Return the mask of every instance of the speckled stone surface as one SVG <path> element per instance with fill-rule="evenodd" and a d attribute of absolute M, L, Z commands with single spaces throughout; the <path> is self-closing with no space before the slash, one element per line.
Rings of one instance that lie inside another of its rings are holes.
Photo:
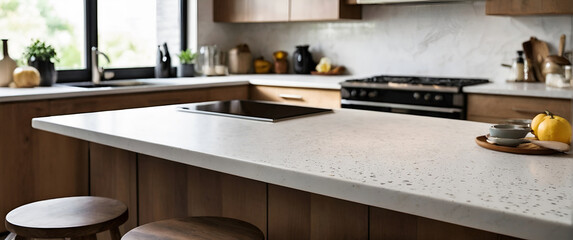
<path fill-rule="evenodd" d="M 345 109 L 336 110 L 332 113 L 311 116 L 273 123 L 176 111 L 175 105 L 157 107 L 39 118 L 33 120 L 33 127 L 40 129 L 94 142 L 261 181 L 370 205 L 494 232 L 530 239 L 573 239 L 573 156 L 568 154 L 541 156 L 519 155 L 493 151 L 479 147 L 474 141 L 476 136 L 485 134 L 489 125 L 475 122 Z"/>
<path fill-rule="evenodd" d="M 339 82 L 352 78 L 356 78 L 356 76 L 323 76 L 303 75 L 287 74 L 289 75 L 267 74 L 254 74 L 252 75 L 240 75 L 205 77 L 181 78 L 153 79 L 141 79 L 125 80 L 126 81 L 136 81 L 151 84 L 142 86 L 113 88 L 83 88 L 70 86 L 63 84 L 57 84 L 51 87 L 21 88 L 14 88 L 0 87 L 0 102 L 8 102 L 62 98 L 73 97 L 77 97 L 145 92 L 201 88 L 231 86 L 252 84 L 259 85 L 328 89 L 340 89 Z"/>
<path fill-rule="evenodd" d="M 469 93 L 489 94 L 502 95 L 508 95 L 519 96 L 532 97 L 555 98 L 569 99 L 573 99 L 573 87 L 563 88 L 558 88 L 546 86 L 545 83 L 502 82 L 500 83 L 496 83 L 484 84 L 472 86 L 464 87 L 464 92 Z"/>

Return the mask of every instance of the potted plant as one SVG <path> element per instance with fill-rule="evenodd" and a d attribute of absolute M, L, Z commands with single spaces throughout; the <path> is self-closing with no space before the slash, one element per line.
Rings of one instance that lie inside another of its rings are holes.
<path fill-rule="evenodd" d="M 39 71 L 41 79 L 40 82 L 40 86 L 52 86 L 57 80 L 57 73 L 55 69 L 54 62 L 60 61 L 57 59 L 55 49 L 50 45 L 47 45 L 46 43 L 39 40 L 35 40 L 32 44 L 27 47 L 26 48 L 23 56 L 28 65 L 34 67 Z"/>
<path fill-rule="evenodd" d="M 197 55 L 196 53 L 191 53 L 193 52 L 189 49 L 181 51 L 179 55 L 178 53 L 177 56 L 178 56 L 180 61 L 180 65 L 178 69 L 178 77 L 193 77 L 194 75 L 194 61 Z"/>

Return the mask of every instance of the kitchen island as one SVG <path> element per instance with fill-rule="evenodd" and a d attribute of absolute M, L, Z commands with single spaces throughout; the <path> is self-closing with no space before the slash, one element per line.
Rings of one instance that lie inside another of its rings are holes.
<path fill-rule="evenodd" d="M 172 193 L 172 201 L 150 210 L 144 206 L 153 196 L 152 192 L 164 188 L 171 189 L 186 181 L 185 185 L 176 189 L 192 189 L 201 175 L 207 178 L 214 172 L 249 181 L 262 186 L 248 192 L 254 196 L 265 195 L 261 198 L 243 197 L 244 202 L 235 202 L 231 204 L 260 206 L 264 221 L 248 219 L 263 230 L 271 240 L 276 229 L 298 223 L 305 224 L 302 218 L 276 217 L 276 210 L 285 216 L 295 212 L 298 202 L 294 196 L 300 193 L 312 193 L 311 201 L 322 201 L 321 206 L 309 205 L 332 213 L 338 210 L 327 206 L 345 206 L 348 214 L 339 214 L 340 221 L 364 213 L 365 222 L 353 221 L 358 232 L 366 232 L 364 236 L 376 240 L 377 232 L 392 222 L 418 216 L 411 225 L 400 225 L 402 234 L 418 234 L 417 239 L 424 239 L 425 229 L 443 225 L 433 223 L 438 221 L 500 234 L 529 239 L 572 239 L 573 233 L 573 155 L 561 154 L 545 156 L 529 156 L 490 151 L 475 144 L 475 137 L 486 133 L 489 124 L 456 120 L 344 109 L 336 110 L 332 113 L 304 117 L 273 123 L 176 111 L 177 104 L 165 106 L 38 118 L 32 120 L 34 128 L 69 136 L 90 142 L 91 182 L 112 181 L 94 166 L 99 160 L 98 155 L 118 149 L 126 152 L 106 158 L 114 161 L 126 157 L 135 159 L 123 172 L 107 169 L 108 172 L 121 172 L 115 176 L 133 176 L 140 186 L 129 189 L 113 190 L 123 196 L 136 194 L 138 201 L 132 200 L 140 213 L 138 225 L 163 215 L 162 208 L 179 214 L 198 215 L 207 211 L 193 207 L 173 209 L 168 207 L 195 201 L 196 197 L 189 197 L 193 191 Z M 310 215 L 310 236 L 316 237 L 315 229 L 326 229 L 336 233 L 338 224 L 322 225 L 325 215 Z M 467 231 L 438 230 L 458 237 Z M 237 216 L 239 210 L 224 210 L 223 215 Z M 199 186 L 206 195 L 216 187 Z M 158 179 L 175 178 L 169 186 Z M 240 180 L 240 185 L 226 188 L 242 189 L 244 181 Z M 202 199 L 203 207 L 215 199 Z M 480 236 L 471 231 L 466 238 Z M 276 207 L 276 201 L 284 201 L 282 207 Z M 223 184 L 224 177 L 212 182 Z M 344 201 L 344 203 L 329 205 L 332 201 Z M 182 166 L 190 166 L 191 170 L 181 170 Z M 105 167 L 120 165 L 112 162 Z M 174 163 L 173 168 L 161 168 Z M 377 217 L 380 212 L 389 217 Z M 498 235 L 486 235 L 495 240 Z M 92 194 L 97 192 L 92 184 Z M 150 187 L 142 189 L 141 183 Z M 294 194 L 283 193 L 296 190 Z M 222 197 L 220 192 L 212 195 Z M 418 229 L 408 229 L 412 225 Z"/>

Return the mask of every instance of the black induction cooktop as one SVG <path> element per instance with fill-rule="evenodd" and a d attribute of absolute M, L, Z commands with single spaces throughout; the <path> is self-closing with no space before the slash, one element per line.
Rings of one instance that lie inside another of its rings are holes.
<path fill-rule="evenodd" d="M 229 101 L 220 101 L 200 103 L 183 105 L 178 107 L 178 110 L 187 112 L 198 113 L 231 117 L 255 120 L 271 122 L 275 122 L 288 119 L 314 114 L 332 112 L 332 110 L 328 109 L 290 105 L 270 103 L 261 101 L 239 100 L 231 100 Z"/>

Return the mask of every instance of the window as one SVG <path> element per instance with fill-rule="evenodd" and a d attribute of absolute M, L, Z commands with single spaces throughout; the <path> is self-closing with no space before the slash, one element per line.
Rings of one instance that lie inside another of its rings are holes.
<path fill-rule="evenodd" d="M 58 70 L 81 69 L 86 68 L 85 41 L 84 6 L 83 1 L 73 0 L 0 0 L 0 38 L 9 39 L 9 53 L 12 58 L 20 60 L 20 64 L 24 64 L 22 57 L 25 47 L 32 43 L 32 39 L 39 38 L 53 46 L 56 50 L 60 59 L 59 63 L 56 65 Z"/>
<path fill-rule="evenodd" d="M 111 70 L 115 73 L 114 79 L 154 77 L 153 67 L 156 61 L 157 45 L 167 42 L 173 61 L 181 45 L 186 46 L 186 26 L 187 15 L 186 11 L 187 0 L 29 0 L 0 0 L 0 38 L 9 38 L 9 52 L 11 57 L 19 60 L 23 64 L 21 57 L 25 47 L 31 43 L 33 39 L 39 39 L 46 42 L 54 47 L 60 60 L 56 65 L 58 72 L 58 82 L 87 81 L 91 79 L 90 59 L 91 47 L 95 46 L 109 57 L 110 64 L 103 58 L 99 57 L 99 65 Z"/>

